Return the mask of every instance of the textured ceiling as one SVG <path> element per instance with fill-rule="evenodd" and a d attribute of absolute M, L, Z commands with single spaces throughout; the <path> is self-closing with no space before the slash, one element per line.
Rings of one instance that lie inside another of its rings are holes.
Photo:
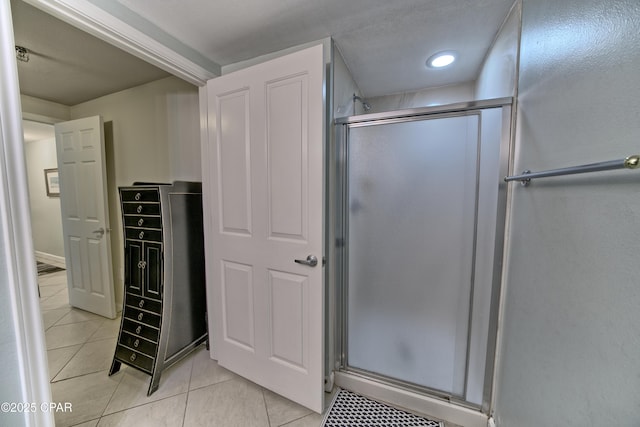
<path fill-rule="evenodd" d="M 165 77 L 169 74 L 127 53 L 49 15 L 19 0 L 12 0 L 11 4 L 14 29 L 15 44 L 27 48 L 30 52 L 30 62 L 17 61 L 21 94 L 28 95 L 69 106 Z"/>
<path fill-rule="evenodd" d="M 467 82 L 475 79 L 485 55 L 514 0 L 188 0 L 84 0 L 92 3 L 158 40 L 173 40 L 186 49 L 181 53 L 187 57 L 195 52 L 215 67 L 224 66 L 327 37 L 333 37 L 362 93 L 368 97 Z M 22 45 L 33 51 L 30 63 L 19 63 L 21 90 L 26 94 L 70 105 L 163 77 L 167 74 L 18 0 L 11 0 L 17 44 Z M 429 55 L 441 50 L 456 50 L 460 58 L 454 66 L 441 70 L 428 69 L 424 64 Z"/>
<path fill-rule="evenodd" d="M 331 36 L 335 41 L 360 88 L 366 96 L 374 96 L 474 80 L 485 55 L 514 0 L 223 0 L 212 1 L 191 0 L 118 0 L 120 4 L 148 20 L 187 45 L 194 48 L 212 61 L 222 66 L 293 46 Z M 425 68 L 425 61 L 431 54 L 443 50 L 455 50 L 459 52 L 459 64 L 447 70 L 434 70 Z"/>

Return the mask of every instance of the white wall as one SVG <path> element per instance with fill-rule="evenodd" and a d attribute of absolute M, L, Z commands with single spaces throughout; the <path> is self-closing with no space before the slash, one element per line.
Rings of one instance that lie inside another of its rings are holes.
<path fill-rule="evenodd" d="M 512 211 L 510 225 L 499 381 L 497 390 L 496 411 L 498 426 L 640 426 L 640 273 L 638 230 L 640 223 L 640 176 L 637 171 L 616 171 L 534 181 L 528 189 L 512 183 Z M 613 159 L 639 152 L 640 135 L 640 8 L 637 0 L 524 0 L 520 68 L 515 171 L 545 169 Z"/>
<path fill-rule="evenodd" d="M 95 99 L 70 107 L 71 119 L 101 115 L 105 123 L 105 140 L 112 253 L 114 279 L 116 283 L 116 304 L 121 305 L 123 294 L 122 272 L 123 250 L 121 215 L 117 187 L 129 185 L 136 181 L 169 183 L 175 180 L 186 180 L 201 181 L 200 134 L 198 88 L 175 77 L 169 77 L 157 81 Z"/>
<path fill-rule="evenodd" d="M 113 127 L 116 185 L 129 185 L 134 181 L 165 182 L 178 179 L 187 180 L 201 180 L 200 163 L 199 116 L 198 92 L 196 87 L 175 77 L 170 77 L 85 102 L 71 107 L 71 120 L 100 114 L 105 122 L 113 121 Z"/>
<path fill-rule="evenodd" d="M 46 123 L 53 123 L 57 121 L 63 121 L 70 120 L 70 107 L 65 105 L 21 94 L 20 96 L 23 118 L 29 120 Z"/>
<path fill-rule="evenodd" d="M 503 23 L 489 51 L 486 56 L 476 81 L 475 98 L 479 100 L 516 96 L 516 91 L 519 41 L 521 22 L 521 11 L 522 7 L 521 0 L 516 0 L 510 12 Z"/>
<path fill-rule="evenodd" d="M 390 111 L 401 109 L 435 106 L 470 101 L 474 99 L 474 81 L 460 84 L 432 88 L 428 88 L 418 91 L 367 98 L 367 100 L 371 107 L 370 113 Z"/>
<path fill-rule="evenodd" d="M 55 137 L 47 139 L 25 143 L 25 152 L 29 190 L 29 197 L 31 209 L 31 223 L 35 250 L 44 254 L 65 258 L 60 205 L 60 197 L 47 197 L 44 173 L 44 169 L 57 168 Z"/>
<path fill-rule="evenodd" d="M 353 95 L 361 96 L 361 93 L 337 46 L 334 45 L 333 54 L 333 74 L 334 78 L 333 85 L 333 115 L 332 119 L 343 117 L 347 117 L 356 114 L 362 114 L 363 110 L 362 106 L 359 102 L 355 104 L 355 114 L 354 109 Z"/>

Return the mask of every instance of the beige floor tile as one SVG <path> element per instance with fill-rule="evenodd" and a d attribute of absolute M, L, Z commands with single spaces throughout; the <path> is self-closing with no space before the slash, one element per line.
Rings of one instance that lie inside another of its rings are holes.
<path fill-rule="evenodd" d="M 44 286 L 40 286 L 40 298 L 46 298 L 54 295 L 66 289 L 68 287 L 64 284 L 55 284 L 57 285 Z"/>
<path fill-rule="evenodd" d="M 114 339 L 107 339 L 98 341 L 85 343 L 54 378 L 56 382 L 62 380 L 101 371 L 108 370 L 111 365 L 116 344 Z"/>
<path fill-rule="evenodd" d="M 83 343 L 100 327 L 101 323 L 100 321 L 88 321 L 84 322 L 64 325 L 58 325 L 50 327 L 45 333 L 45 337 L 48 351 L 50 349 L 65 347 Z"/>
<path fill-rule="evenodd" d="M 279 426 L 301 418 L 312 413 L 311 410 L 268 390 L 264 390 L 264 396 L 269 419 L 271 426 Z"/>
<path fill-rule="evenodd" d="M 73 357 L 78 351 L 82 346 L 81 344 L 72 346 L 49 350 L 47 352 L 48 363 L 50 379 L 51 381 Z"/>
<path fill-rule="evenodd" d="M 283 425 L 283 427 L 319 427 L 323 420 L 324 415 L 313 413 L 311 414 L 299 419 Z M 272 424 L 272 427 L 279 427 L 273 424 Z"/>
<path fill-rule="evenodd" d="M 76 308 L 72 308 L 68 314 L 67 314 L 56 323 L 56 325 L 61 325 L 75 323 L 83 322 L 92 320 L 93 321 L 98 321 L 102 322 L 109 319 L 102 316 L 92 313 Z"/>
<path fill-rule="evenodd" d="M 72 307 L 67 307 L 65 308 L 42 311 L 41 312 L 43 320 L 44 328 L 46 330 L 53 326 L 54 324 L 68 313 L 69 313 Z"/>
<path fill-rule="evenodd" d="M 121 321 L 120 315 L 114 319 L 108 319 L 104 321 L 98 329 L 89 339 L 89 341 L 94 341 L 108 338 L 112 338 L 116 339 L 119 333 Z"/>
<path fill-rule="evenodd" d="M 72 406 L 72 412 L 55 412 L 56 427 L 60 427 L 71 426 L 99 418 L 102 414 L 122 378 L 123 374 L 119 374 L 109 377 L 106 371 L 90 374 L 54 383 L 51 384 L 52 396 L 53 402 L 65 403 L 69 402 Z"/>
<path fill-rule="evenodd" d="M 68 295 L 67 291 L 61 291 L 50 297 L 46 298 L 41 298 L 40 307 L 42 311 L 66 308 L 69 308 Z"/>
<path fill-rule="evenodd" d="M 184 427 L 219 426 L 230 427 L 234 426 L 243 427 L 270 427 L 261 387 L 240 378 L 232 380 L 191 391 L 189 394 L 184 423 Z"/>
<path fill-rule="evenodd" d="M 73 427 L 96 427 L 100 419 L 96 419 L 94 420 L 88 421 L 83 423 L 74 425 Z"/>
<path fill-rule="evenodd" d="M 62 284 L 66 285 L 67 281 L 67 276 L 66 271 L 61 271 L 57 272 L 44 275 L 38 276 L 38 283 L 41 287 L 46 286 Z"/>
<path fill-rule="evenodd" d="M 110 414 L 170 397 L 185 393 L 188 391 L 192 367 L 193 358 L 186 358 L 163 372 L 160 379 L 159 387 L 151 396 L 147 396 L 147 392 L 150 384 L 151 376 L 132 368 L 127 368 L 113 398 L 105 410 L 105 414 Z"/>
<path fill-rule="evenodd" d="M 191 354 L 193 354 L 193 367 L 191 377 L 190 390 L 204 387 L 237 378 L 237 375 L 219 366 L 217 361 L 211 359 L 209 351 L 208 352 L 203 344 Z"/>
<path fill-rule="evenodd" d="M 123 411 L 102 417 L 98 423 L 98 427 L 123 427 L 127 426 L 144 427 L 182 427 L 187 397 L 186 393 Z"/>

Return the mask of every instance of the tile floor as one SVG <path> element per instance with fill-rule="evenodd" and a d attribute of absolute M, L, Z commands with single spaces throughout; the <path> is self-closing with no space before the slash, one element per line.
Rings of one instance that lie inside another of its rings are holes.
<path fill-rule="evenodd" d="M 220 367 L 212 360 L 203 345 L 186 358 L 163 373 L 159 389 L 149 397 L 146 396 L 150 376 L 123 365 L 120 371 L 109 378 L 107 373 L 110 368 L 121 319 L 110 320 L 69 306 L 65 271 L 44 275 L 38 278 L 41 293 L 40 302 L 44 325 L 53 402 L 72 403 L 72 412 L 57 412 L 56 427 L 74 426 L 91 427 L 133 426 L 138 427 L 154 426 L 179 427 L 213 426 L 316 427 L 321 424 L 322 416 L 262 388 Z"/>

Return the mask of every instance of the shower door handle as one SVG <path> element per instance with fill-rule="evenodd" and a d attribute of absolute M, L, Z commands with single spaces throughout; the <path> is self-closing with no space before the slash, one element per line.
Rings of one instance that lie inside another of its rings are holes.
<path fill-rule="evenodd" d="M 306 265 L 311 267 L 315 267 L 318 263 L 318 261 L 317 257 L 313 255 L 309 255 L 306 259 L 307 260 L 295 259 L 294 262 L 296 263 Z"/>

